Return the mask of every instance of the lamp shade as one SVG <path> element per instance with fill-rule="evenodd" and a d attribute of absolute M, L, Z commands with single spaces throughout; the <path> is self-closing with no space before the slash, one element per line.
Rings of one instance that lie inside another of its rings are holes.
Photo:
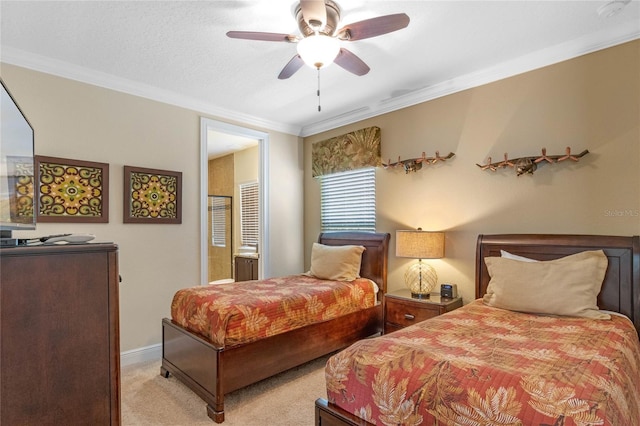
<path fill-rule="evenodd" d="M 444 250 L 445 234 L 442 232 L 430 232 L 419 230 L 402 230 L 396 231 L 396 256 L 419 259 L 435 259 L 444 257 Z"/>
<path fill-rule="evenodd" d="M 306 64 L 313 68 L 322 68 L 331 64 L 337 56 L 340 50 L 340 45 L 338 39 L 322 34 L 316 33 L 315 35 L 311 35 L 300 40 L 297 45 L 297 52 Z"/>
<path fill-rule="evenodd" d="M 429 298 L 431 292 L 437 284 L 437 274 L 434 268 L 421 260 L 424 259 L 434 259 L 444 257 L 444 242 L 445 240 L 443 232 L 426 232 L 419 228 L 416 230 L 404 230 L 396 231 L 396 256 L 419 259 L 406 270 L 404 277 L 406 286 L 411 292 L 412 297 L 417 298 Z"/>

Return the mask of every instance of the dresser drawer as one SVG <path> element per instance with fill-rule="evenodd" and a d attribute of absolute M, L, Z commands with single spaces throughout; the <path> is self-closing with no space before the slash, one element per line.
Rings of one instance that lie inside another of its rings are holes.
<path fill-rule="evenodd" d="M 387 298 L 386 303 L 386 316 L 385 321 L 389 323 L 397 325 L 401 327 L 405 327 L 436 316 L 440 315 L 440 307 L 434 305 L 422 304 L 418 306 L 414 303 L 409 303 L 391 298 Z"/>
<path fill-rule="evenodd" d="M 384 334 L 389 333 L 417 323 L 443 314 L 449 312 L 462 306 L 462 299 L 459 297 L 451 299 L 443 298 L 438 294 L 431 294 L 429 298 L 425 299 L 415 299 L 408 290 L 400 290 L 385 294 L 384 298 L 385 302 L 384 315 Z"/>

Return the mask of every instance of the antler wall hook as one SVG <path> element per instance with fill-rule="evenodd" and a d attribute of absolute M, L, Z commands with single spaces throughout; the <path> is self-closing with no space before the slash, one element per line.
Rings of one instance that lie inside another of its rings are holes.
<path fill-rule="evenodd" d="M 445 157 L 440 156 L 439 151 L 436 151 L 434 157 L 427 157 L 423 151 L 421 157 L 417 158 L 402 160 L 399 155 L 397 162 L 391 163 L 390 158 L 387 163 L 382 164 L 385 169 L 389 168 L 402 167 L 404 168 L 406 175 L 410 172 L 415 172 L 421 169 L 423 164 L 429 165 L 441 161 L 445 161 L 451 158 L 455 155 L 452 151 Z"/>
<path fill-rule="evenodd" d="M 521 157 L 513 159 L 509 159 L 507 153 L 504 153 L 504 160 L 499 162 L 492 162 L 491 157 L 488 157 L 487 163 L 483 165 L 479 164 L 475 164 L 483 170 L 487 170 L 495 171 L 500 168 L 510 167 L 515 168 L 517 177 L 523 174 L 533 174 L 537 169 L 538 163 L 545 162 L 552 164 L 564 161 L 568 159 L 577 162 L 583 156 L 590 152 L 586 149 L 579 154 L 575 155 L 571 155 L 571 148 L 567 146 L 565 155 L 547 155 L 546 148 L 542 148 L 540 156 L 533 156 Z"/>

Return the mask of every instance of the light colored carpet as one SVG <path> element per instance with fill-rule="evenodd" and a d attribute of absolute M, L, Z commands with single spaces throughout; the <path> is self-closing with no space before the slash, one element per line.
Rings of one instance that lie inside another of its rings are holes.
<path fill-rule="evenodd" d="M 324 368 L 328 355 L 293 369 L 226 395 L 225 400 L 225 417 L 224 426 L 247 426 L 268 425 L 301 426 L 314 424 L 314 401 L 319 397 L 326 397 L 324 374 Z M 124 367 L 122 371 L 121 392 L 122 404 L 122 418 L 124 426 L 162 425 L 171 426 L 195 426 L 202 425 L 211 426 L 216 424 L 206 415 L 206 403 L 173 376 L 167 379 L 160 376 L 160 360 Z"/>

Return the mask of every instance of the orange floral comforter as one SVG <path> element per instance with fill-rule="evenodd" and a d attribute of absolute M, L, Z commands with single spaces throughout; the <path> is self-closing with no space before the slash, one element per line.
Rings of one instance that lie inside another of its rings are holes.
<path fill-rule="evenodd" d="M 376 295 L 373 281 L 362 278 L 349 282 L 322 280 L 304 275 L 293 275 L 283 277 L 237 283 L 200 286 L 179 290 L 174 296 L 171 308 L 172 319 L 181 326 L 205 338 L 218 347 L 234 346 L 291 330 L 313 323 L 339 317 L 356 311 L 374 306 L 376 302 Z"/>
<path fill-rule="evenodd" d="M 478 300 L 460 309 L 384 336 L 360 341 L 329 359 L 325 371 L 329 401 L 371 423 L 379 425 L 594 425 L 631 426 L 640 424 L 640 345 L 636 330 L 626 317 L 612 315 L 612 320 L 601 320 L 533 315 L 492 308 Z"/>

